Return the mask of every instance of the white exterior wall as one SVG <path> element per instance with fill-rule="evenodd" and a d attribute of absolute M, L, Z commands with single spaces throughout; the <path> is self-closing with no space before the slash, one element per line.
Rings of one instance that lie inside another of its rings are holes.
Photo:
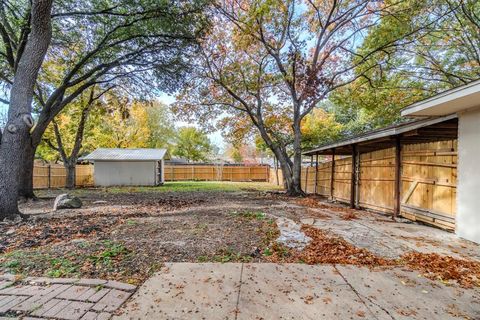
<path fill-rule="evenodd" d="M 156 170 L 156 161 L 95 161 L 94 166 L 94 176 L 95 186 L 154 186 L 156 183 L 157 168 Z"/>
<path fill-rule="evenodd" d="M 163 158 L 161 161 L 161 169 L 162 167 L 161 174 L 161 179 L 160 183 L 163 184 L 165 181 L 165 162 Z"/>
<path fill-rule="evenodd" d="M 480 108 L 476 108 L 459 114 L 458 143 L 458 162 L 457 197 L 456 232 L 460 237 L 479 243 L 480 243 Z"/>

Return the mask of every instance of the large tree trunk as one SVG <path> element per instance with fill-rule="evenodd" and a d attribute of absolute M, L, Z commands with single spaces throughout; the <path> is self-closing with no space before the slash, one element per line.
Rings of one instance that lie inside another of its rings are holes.
<path fill-rule="evenodd" d="M 285 147 L 281 147 L 273 142 L 262 125 L 257 125 L 262 138 L 267 145 L 276 157 L 282 171 L 286 191 L 288 196 L 304 196 L 305 194 L 301 188 L 301 134 L 299 121 L 297 121 L 297 129 L 294 130 L 295 134 L 294 150 L 295 148 L 294 162 L 291 161 Z"/>
<path fill-rule="evenodd" d="M 282 170 L 285 187 L 288 196 L 303 196 L 305 195 L 301 188 L 301 170 L 301 161 L 296 163 L 294 162 L 292 163 L 288 156 L 287 152 L 277 147 L 271 149 L 276 156 Z M 295 169 L 296 165 L 299 168 Z"/>
<path fill-rule="evenodd" d="M 10 101 L 7 125 L 1 140 L 0 149 L 0 220 L 13 219 L 21 215 L 18 209 L 18 197 L 20 176 L 24 174 L 23 165 L 28 146 L 31 140 L 30 133 L 33 123 L 31 113 L 32 109 L 33 91 L 40 68 L 51 40 L 51 14 L 52 0 L 33 0 L 31 11 L 31 29 L 24 52 L 20 58 L 10 94 Z"/>
<path fill-rule="evenodd" d="M 76 166 L 75 163 L 68 163 L 68 162 L 63 164 L 66 170 L 66 188 L 69 189 L 74 189 L 75 187 L 75 182 L 76 174 L 75 170 Z"/>
<path fill-rule="evenodd" d="M 31 141 L 26 147 L 23 162 L 23 174 L 21 175 L 19 183 L 20 183 L 18 195 L 21 200 L 27 200 L 31 199 L 35 200 L 36 198 L 33 187 L 33 181 L 34 159 L 36 147 L 32 146 Z"/>
<path fill-rule="evenodd" d="M 305 194 L 301 188 L 301 168 L 302 162 L 301 137 L 300 120 L 294 122 L 294 141 L 293 146 L 294 152 L 292 170 L 292 180 L 293 180 L 291 188 L 286 192 L 293 196 L 304 196 Z"/>

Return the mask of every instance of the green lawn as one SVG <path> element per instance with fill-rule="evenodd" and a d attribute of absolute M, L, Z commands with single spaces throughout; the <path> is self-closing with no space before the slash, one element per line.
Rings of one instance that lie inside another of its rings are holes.
<path fill-rule="evenodd" d="M 232 182 L 224 181 L 220 182 L 216 181 L 183 181 L 179 182 L 167 182 L 163 185 L 154 187 L 113 187 L 104 189 L 112 193 L 135 192 L 173 192 L 214 191 L 218 191 L 235 192 L 248 190 L 251 191 L 257 190 L 257 191 L 280 190 L 281 187 L 265 182 Z M 83 189 L 78 189 L 74 192 L 82 193 Z M 85 189 L 86 191 L 90 189 Z"/>

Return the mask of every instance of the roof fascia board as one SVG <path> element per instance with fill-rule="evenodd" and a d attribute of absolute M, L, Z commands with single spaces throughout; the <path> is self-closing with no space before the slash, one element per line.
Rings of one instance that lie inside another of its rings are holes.
<path fill-rule="evenodd" d="M 457 114 L 447 115 L 449 116 L 440 117 L 428 120 L 415 122 L 409 125 L 405 125 L 399 128 L 393 128 L 382 130 L 378 132 L 370 133 L 366 133 L 365 135 L 335 143 L 321 147 L 313 149 L 302 154 L 307 155 L 311 155 L 321 151 L 354 144 L 377 139 L 389 136 L 394 136 L 421 128 L 453 119 L 457 118 Z"/>

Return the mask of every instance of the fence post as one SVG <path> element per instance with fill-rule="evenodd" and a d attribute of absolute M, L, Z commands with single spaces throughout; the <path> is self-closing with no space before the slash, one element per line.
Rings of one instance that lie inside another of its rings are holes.
<path fill-rule="evenodd" d="M 398 135 L 395 140 L 395 170 L 394 201 L 394 205 L 393 220 L 396 220 L 397 216 L 399 216 L 401 211 L 401 203 L 400 199 L 401 193 L 401 162 L 402 158 L 401 151 L 401 141 Z"/>
<path fill-rule="evenodd" d="M 192 173 L 191 171 L 192 176 L 192 180 L 195 180 L 195 170 L 193 165 L 192 167 Z"/>
<path fill-rule="evenodd" d="M 356 197 L 355 192 L 356 194 L 356 172 L 357 152 L 357 148 L 355 144 L 353 144 L 352 147 L 352 153 L 351 162 L 352 160 L 351 169 L 351 177 L 350 204 L 350 208 L 354 209 L 355 207 L 355 203 Z"/>
<path fill-rule="evenodd" d="M 334 196 L 334 185 L 335 167 L 335 148 L 333 148 L 332 150 L 332 154 L 331 171 L 330 188 L 330 193 L 331 199 L 333 202 Z"/>
<path fill-rule="evenodd" d="M 48 164 L 47 169 L 48 176 L 48 180 L 47 185 L 49 190 L 51 187 L 51 166 L 52 165 Z"/>
<path fill-rule="evenodd" d="M 305 191 L 304 189 L 305 193 L 309 194 L 308 193 L 308 172 L 309 167 L 305 167 L 305 172 L 306 170 L 305 177 Z"/>

